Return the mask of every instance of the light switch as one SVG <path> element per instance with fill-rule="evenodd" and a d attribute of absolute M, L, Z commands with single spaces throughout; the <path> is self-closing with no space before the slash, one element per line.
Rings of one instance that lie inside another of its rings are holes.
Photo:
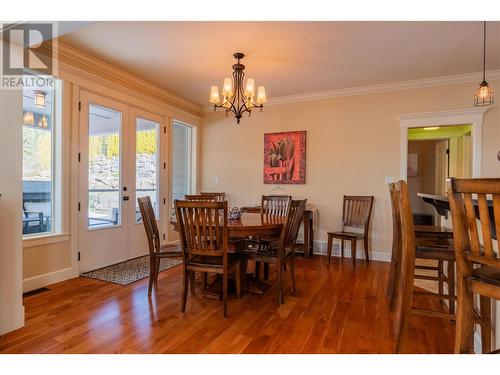
<path fill-rule="evenodd" d="M 394 177 L 392 176 L 386 176 L 385 179 L 385 184 L 394 183 L 395 181 Z"/>
<path fill-rule="evenodd" d="M 214 183 L 215 185 L 219 185 L 220 181 L 220 177 L 218 176 L 214 176 Z"/>

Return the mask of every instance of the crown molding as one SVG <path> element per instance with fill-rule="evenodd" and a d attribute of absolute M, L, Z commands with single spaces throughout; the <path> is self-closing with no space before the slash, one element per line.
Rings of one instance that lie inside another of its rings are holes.
<path fill-rule="evenodd" d="M 266 106 L 324 100 L 339 97 L 344 97 L 407 90 L 432 87 L 453 85 L 476 82 L 479 83 L 482 79 L 482 72 L 469 73 L 413 80 L 395 82 L 382 84 L 378 84 L 356 87 L 313 92 L 272 98 L 266 103 Z M 485 72 L 489 81 L 500 80 L 500 70 L 493 70 Z M 213 111 L 213 106 L 207 106 L 203 108 L 205 113 Z"/>
<path fill-rule="evenodd" d="M 92 75 L 110 82 L 121 87 L 122 89 L 126 89 L 132 93 L 140 93 L 177 108 L 198 116 L 202 115 L 202 108 L 195 103 L 174 94 L 154 84 L 144 80 L 137 76 L 122 69 L 116 67 L 96 57 L 60 41 L 56 42 L 56 49 L 58 57 L 58 63 L 60 68 L 76 72 L 81 72 Z"/>

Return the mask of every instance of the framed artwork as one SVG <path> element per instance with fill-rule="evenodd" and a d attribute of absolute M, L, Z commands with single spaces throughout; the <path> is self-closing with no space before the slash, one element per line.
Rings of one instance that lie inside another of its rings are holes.
<path fill-rule="evenodd" d="M 408 154 L 407 174 L 407 177 L 414 177 L 418 176 L 418 154 L 414 153 L 412 154 Z"/>
<path fill-rule="evenodd" d="M 264 163 L 263 176 L 265 184 L 305 184 L 306 166 L 306 131 L 293 131 L 289 132 L 270 133 L 264 134 Z"/>

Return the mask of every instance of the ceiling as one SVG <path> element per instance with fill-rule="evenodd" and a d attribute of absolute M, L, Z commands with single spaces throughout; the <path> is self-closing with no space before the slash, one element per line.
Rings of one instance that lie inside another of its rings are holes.
<path fill-rule="evenodd" d="M 239 51 L 245 53 L 246 77 L 254 78 L 257 85 L 265 85 L 268 98 L 426 78 L 482 71 L 482 22 L 96 22 L 60 37 L 62 41 L 111 63 L 163 88 L 203 106 L 208 105 L 209 90 L 211 85 L 221 86 L 224 78 L 230 76 L 233 62 L 232 53 Z M 488 22 L 487 70 L 500 69 L 500 22 Z"/>

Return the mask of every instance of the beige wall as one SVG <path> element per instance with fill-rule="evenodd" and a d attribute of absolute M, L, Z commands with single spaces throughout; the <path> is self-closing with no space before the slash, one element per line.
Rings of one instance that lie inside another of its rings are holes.
<path fill-rule="evenodd" d="M 204 190 L 219 190 L 228 192 L 230 205 L 239 206 L 258 202 L 260 195 L 269 192 L 275 186 L 262 184 L 263 134 L 267 132 L 298 130 L 307 130 L 306 185 L 284 186 L 290 193 L 299 198 L 306 198 L 319 209 L 319 229 L 315 233 L 315 241 L 326 241 L 326 231 L 338 229 L 341 223 L 341 203 L 343 194 L 375 194 L 375 202 L 372 229 L 372 250 L 383 253 L 377 256 L 387 260 L 392 238 L 390 204 L 384 177 L 389 176 L 399 177 L 400 163 L 400 114 L 462 109 L 471 108 L 477 84 L 463 84 L 446 87 L 436 87 L 329 99 L 319 101 L 267 106 L 262 113 L 253 113 L 251 119 L 244 118 L 240 126 L 236 126 L 234 118 L 225 117 L 224 113 L 208 113 L 204 118 L 201 137 L 200 188 Z M 483 128 L 482 175 L 500 177 L 500 162 L 495 158 L 500 146 L 500 105 L 494 104 L 486 114 Z M 494 80 L 493 87 L 500 88 L 500 82 Z M 221 182 L 217 185 L 213 180 L 218 175 Z"/>

